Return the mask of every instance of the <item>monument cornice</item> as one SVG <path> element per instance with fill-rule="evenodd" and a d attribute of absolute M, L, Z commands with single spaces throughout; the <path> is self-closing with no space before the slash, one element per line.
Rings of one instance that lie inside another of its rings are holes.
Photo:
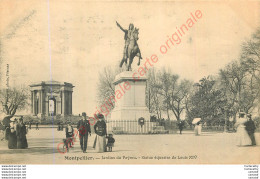
<path fill-rule="evenodd" d="M 48 86 L 64 86 L 72 88 L 74 87 L 76 86 L 74 86 L 70 83 L 65 82 L 51 81 L 40 81 L 42 82 L 37 82 L 30 85 L 28 86 L 32 87 L 43 86 L 41 87 Z"/>
<path fill-rule="evenodd" d="M 135 71 L 124 71 L 117 75 L 116 76 L 114 81 L 113 84 L 116 85 L 124 81 L 135 81 L 133 82 L 139 81 L 137 82 L 143 81 L 147 81 L 147 77 L 145 76 L 141 76 L 137 79 L 138 78 L 134 78 L 133 74 L 135 74 Z"/>

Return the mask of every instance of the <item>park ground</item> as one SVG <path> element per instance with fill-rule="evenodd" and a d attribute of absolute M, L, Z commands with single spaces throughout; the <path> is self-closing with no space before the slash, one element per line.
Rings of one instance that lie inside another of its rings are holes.
<path fill-rule="evenodd" d="M 33 129 L 29 130 L 27 137 L 29 148 L 27 149 L 8 149 L 6 141 L 0 141 L 0 163 L 3 164 L 259 164 L 260 160 L 260 133 L 256 133 L 257 146 L 238 147 L 236 144 L 236 133 L 227 133 L 203 132 L 201 136 L 195 136 L 192 131 L 184 131 L 183 135 L 175 134 L 140 135 L 113 135 L 116 141 L 112 152 L 98 153 L 92 148 L 95 137 L 95 135 L 89 137 L 87 153 L 82 153 L 80 147 L 79 138 L 75 141 L 74 146 L 69 152 L 63 154 L 59 152 L 58 147 L 62 152 L 62 140 L 65 136 L 65 131 L 59 131 L 55 128 L 41 128 L 37 130 Z"/>

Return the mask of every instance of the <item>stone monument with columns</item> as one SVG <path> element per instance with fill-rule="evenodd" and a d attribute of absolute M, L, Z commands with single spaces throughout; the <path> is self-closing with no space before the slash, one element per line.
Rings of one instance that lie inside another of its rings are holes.
<path fill-rule="evenodd" d="M 46 116 L 51 116 L 62 115 L 60 116 L 72 115 L 72 96 L 73 88 L 74 86 L 70 83 L 54 81 L 43 81 L 39 83 L 35 83 L 30 85 L 31 95 L 31 111 L 32 115 L 37 116 L 41 118 L 43 118 Z"/>

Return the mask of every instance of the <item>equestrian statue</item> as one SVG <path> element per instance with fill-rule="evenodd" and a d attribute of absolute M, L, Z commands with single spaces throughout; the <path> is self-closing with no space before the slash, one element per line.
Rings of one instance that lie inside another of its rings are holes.
<path fill-rule="evenodd" d="M 131 71 L 131 65 L 135 56 L 139 57 L 138 66 L 140 65 L 140 61 L 142 58 L 141 53 L 139 47 L 137 43 L 139 33 L 139 29 L 134 27 L 135 26 L 131 23 L 130 22 L 128 30 L 121 27 L 121 25 L 117 22 L 116 21 L 117 26 L 126 34 L 124 35 L 125 45 L 123 54 L 123 58 L 120 63 L 120 67 L 122 67 L 124 63 L 127 65 L 127 61 L 129 60 L 128 64 L 127 71 Z"/>

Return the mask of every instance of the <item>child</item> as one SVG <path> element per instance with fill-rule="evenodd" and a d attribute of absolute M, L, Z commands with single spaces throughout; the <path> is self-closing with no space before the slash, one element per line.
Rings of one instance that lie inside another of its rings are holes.
<path fill-rule="evenodd" d="M 107 136 L 108 140 L 107 144 L 108 150 L 108 151 L 112 152 L 112 147 L 114 147 L 114 145 L 115 139 L 114 139 L 112 134 L 109 134 L 108 138 Z"/>
<path fill-rule="evenodd" d="M 66 131 L 66 146 L 68 150 L 68 146 L 69 147 L 71 148 L 73 144 L 73 140 L 72 136 L 73 138 L 73 133 L 74 131 L 70 121 L 67 123 L 66 129 L 65 133 Z"/>

